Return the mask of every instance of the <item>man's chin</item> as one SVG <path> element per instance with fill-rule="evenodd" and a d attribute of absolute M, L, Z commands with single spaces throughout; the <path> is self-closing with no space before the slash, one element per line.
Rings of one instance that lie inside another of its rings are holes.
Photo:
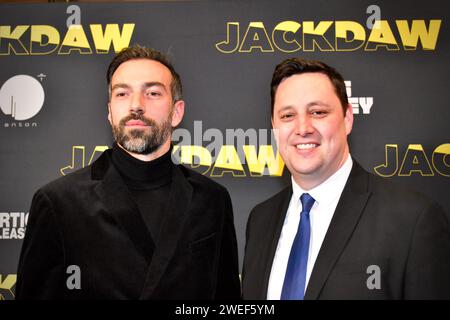
<path fill-rule="evenodd" d="M 145 144 L 141 141 L 136 141 L 136 139 L 129 139 L 129 140 L 120 144 L 122 148 L 129 152 L 137 153 L 140 154 L 145 148 Z M 140 140 L 142 139 L 137 139 Z"/>
<path fill-rule="evenodd" d="M 311 163 L 307 164 L 306 163 L 304 164 L 294 164 L 293 166 L 293 170 L 298 174 L 302 176 L 311 176 L 316 174 L 318 170 L 318 166 Z"/>
<path fill-rule="evenodd" d="M 150 127 L 131 127 L 129 128 L 125 128 L 125 133 L 129 139 L 132 139 L 139 138 L 145 134 L 148 134 L 148 132 L 150 129 Z"/>

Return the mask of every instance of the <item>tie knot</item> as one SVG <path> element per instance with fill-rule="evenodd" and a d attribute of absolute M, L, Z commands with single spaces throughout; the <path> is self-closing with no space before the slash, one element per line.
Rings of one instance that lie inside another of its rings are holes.
<path fill-rule="evenodd" d="M 302 212 L 306 212 L 309 213 L 315 201 L 313 197 L 307 193 L 303 193 L 300 198 L 302 205 Z"/>

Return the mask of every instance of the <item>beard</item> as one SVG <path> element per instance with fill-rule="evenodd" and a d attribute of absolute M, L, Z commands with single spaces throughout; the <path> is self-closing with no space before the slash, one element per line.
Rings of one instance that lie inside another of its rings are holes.
<path fill-rule="evenodd" d="M 171 120 L 171 114 L 167 119 L 160 123 L 157 122 L 151 119 L 146 118 L 140 114 L 132 114 L 120 120 L 120 121 L 117 125 L 113 124 L 112 127 L 113 134 L 116 142 L 126 150 L 133 153 L 147 155 L 157 151 L 166 141 L 169 138 L 172 131 Z M 126 129 L 126 122 L 131 120 L 140 120 L 148 126 L 144 129 Z"/>

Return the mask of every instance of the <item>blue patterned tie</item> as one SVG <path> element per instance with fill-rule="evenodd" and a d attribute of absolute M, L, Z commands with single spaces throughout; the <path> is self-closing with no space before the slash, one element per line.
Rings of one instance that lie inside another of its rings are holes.
<path fill-rule="evenodd" d="M 284 280 L 281 296 L 281 300 L 303 300 L 306 281 L 307 266 L 310 238 L 310 221 L 309 212 L 315 201 L 308 193 L 303 193 L 300 198 L 302 205 L 302 209 L 300 221 L 296 236 L 292 245 L 287 268 Z"/>

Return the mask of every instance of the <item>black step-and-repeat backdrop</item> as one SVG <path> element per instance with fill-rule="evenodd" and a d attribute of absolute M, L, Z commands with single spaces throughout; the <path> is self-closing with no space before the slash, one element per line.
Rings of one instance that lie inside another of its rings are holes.
<path fill-rule="evenodd" d="M 369 171 L 425 193 L 450 211 L 449 182 L 450 173 L 449 34 L 448 22 L 450 5 L 448 1 L 400 1 L 330 0 L 296 1 L 184 1 L 145 3 L 80 4 L 42 4 L 0 5 L 0 299 L 13 299 L 17 264 L 26 227 L 30 203 L 35 190 L 49 181 L 90 164 L 113 141 L 107 118 L 107 88 L 105 78 L 106 69 L 115 51 L 134 43 L 153 47 L 168 54 L 182 78 L 187 106 L 184 121 L 174 134 L 175 154 L 187 165 L 226 186 L 232 196 L 241 262 L 243 257 L 246 221 L 251 207 L 281 189 L 289 180 L 271 137 L 269 86 L 273 68 L 283 59 L 295 56 L 326 61 L 343 73 L 355 116 L 354 128 L 350 138 L 351 154 Z"/>

